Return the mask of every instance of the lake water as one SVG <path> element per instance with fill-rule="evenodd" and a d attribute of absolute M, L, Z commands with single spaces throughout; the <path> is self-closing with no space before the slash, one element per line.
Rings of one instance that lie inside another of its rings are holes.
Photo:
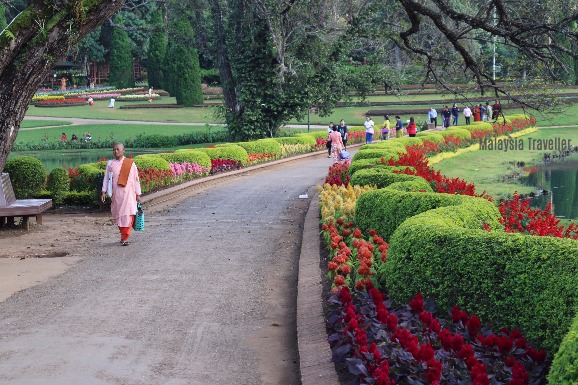
<path fill-rule="evenodd" d="M 532 206 L 544 209 L 549 202 L 553 202 L 553 211 L 557 217 L 569 219 L 578 219 L 578 160 L 564 160 L 538 165 L 536 171 L 526 178 L 525 184 L 536 187 L 538 191 L 545 190 L 545 193 L 535 197 L 532 200 Z"/>

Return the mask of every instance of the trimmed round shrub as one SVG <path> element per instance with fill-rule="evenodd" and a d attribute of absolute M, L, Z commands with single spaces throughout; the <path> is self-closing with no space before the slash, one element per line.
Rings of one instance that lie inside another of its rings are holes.
<path fill-rule="evenodd" d="M 136 156 L 133 160 L 138 169 L 141 170 L 152 168 L 156 170 L 170 170 L 170 166 L 169 162 L 158 154 L 145 154 Z"/>
<path fill-rule="evenodd" d="M 46 181 L 46 169 L 44 165 L 39 159 L 29 156 L 17 156 L 7 161 L 3 171 L 8 173 L 10 178 L 11 182 L 16 198 L 21 199 L 27 199 L 31 198 L 37 193 L 44 188 Z"/>
<path fill-rule="evenodd" d="M 367 185 L 376 186 L 380 188 L 386 187 L 391 184 L 396 182 L 411 181 L 421 177 L 404 174 L 397 174 L 386 168 L 379 167 L 379 168 L 362 169 L 354 173 L 351 177 L 350 184 L 355 185 L 363 186 Z"/>
<path fill-rule="evenodd" d="M 445 137 L 448 136 L 453 136 L 462 140 L 469 140 L 471 139 L 471 135 L 470 131 L 464 129 L 458 128 L 454 128 L 450 127 L 444 131 L 440 131 L 439 134 Z"/>
<path fill-rule="evenodd" d="M 100 194 L 96 191 L 70 191 L 65 193 L 63 197 L 63 204 L 71 206 L 83 206 L 90 207 L 99 205 Z"/>
<path fill-rule="evenodd" d="M 211 160 L 205 152 L 197 150 L 191 149 L 189 150 L 182 150 L 178 152 L 172 153 L 163 153 L 159 154 L 162 158 L 172 163 L 179 163 L 181 164 L 185 162 L 192 164 L 196 163 L 197 164 L 209 170 L 211 169 Z"/>
<path fill-rule="evenodd" d="M 281 147 L 278 141 L 274 139 L 258 139 L 260 140 L 245 142 L 235 143 L 246 150 L 248 154 L 272 154 L 278 157 L 281 153 Z"/>
<path fill-rule="evenodd" d="M 101 191 L 105 170 L 100 168 L 100 162 L 96 163 L 93 163 L 78 165 L 78 176 L 71 179 L 71 189 L 75 191 L 93 191 L 97 192 Z"/>
<path fill-rule="evenodd" d="M 388 186 L 389 189 L 405 192 L 429 192 L 433 193 L 434 191 L 432 187 L 428 181 L 422 178 L 421 178 L 410 181 L 398 182 L 393 183 Z"/>
<path fill-rule="evenodd" d="M 228 146 L 212 148 L 201 148 L 197 150 L 205 152 L 211 159 L 230 160 L 240 162 L 245 167 L 247 163 L 247 157 L 248 155 L 245 149 L 237 145 L 228 145 Z M 182 150 L 178 150 L 174 153 L 178 153 Z"/>
<path fill-rule="evenodd" d="M 378 149 L 389 149 L 395 151 L 401 151 L 405 152 L 405 145 L 397 140 L 385 140 L 387 141 L 382 141 L 370 144 L 365 144 L 359 147 L 359 151 L 371 150 Z"/>
<path fill-rule="evenodd" d="M 419 145 L 423 144 L 423 142 L 421 138 L 415 137 L 405 137 L 401 138 L 398 138 L 394 140 L 397 141 L 404 145 L 404 146 L 408 146 Z"/>
<path fill-rule="evenodd" d="M 375 149 L 359 150 L 353 157 L 352 161 L 355 161 L 363 159 L 375 158 L 379 159 L 383 158 L 387 161 L 391 158 L 398 159 L 399 157 L 398 153 L 401 152 L 396 149 L 381 149 L 377 148 Z"/>
<path fill-rule="evenodd" d="M 367 159 L 361 159 L 353 161 L 350 165 L 348 169 L 348 174 L 353 175 L 357 171 L 364 169 L 374 168 L 378 167 L 387 168 L 391 168 L 391 170 L 399 170 L 401 171 L 406 169 L 407 167 L 403 166 L 397 167 L 388 166 L 387 163 L 382 163 L 381 158 L 371 158 Z M 399 155 L 396 154 L 393 158 L 395 160 L 399 159 Z"/>
<path fill-rule="evenodd" d="M 503 327 L 518 329 L 531 341 L 544 348 L 551 354 L 557 351 L 575 316 L 578 303 L 578 241 L 567 239 L 532 236 L 500 231 L 487 231 L 483 229 L 483 222 L 489 223 L 491 229 L 500 228 L 488 222 L 497 222 L 500 216 L 496 208 L 481 198 L 476 198 L 485 205 L 463 203 L 457 206 L 444 207 L 422 213 L 404 221 L 391 236 L 387 263 L 379 278 L 387 285 L 391 300 L 402 303 L 421 292 L 425 298 L 432 298 L 440 308 L 450 308 L 456 304 L 468 312 L 477 314 L 482 321 L 490 321 Z"/>
<path fill-rule="evenodd" d="M 428 141 L 432 142 L 436 144 L 439 144 L 444 142 L 444 138 L 443 136 L 438 134 L 438 133 L 431 132 L 425 131 L 427 132 L 419 132 L 416 136 L 424 141 Z"/>
<path fill-rule="evenodd" d="M 314 131 L 307 133 L 300 133 L 296 135 L 296 137 L 305 136 L 309 136 L 314 138 L 314 140 L 319 139 L 317 138 L 327 139 L 328 136 L 328 132 L 325 130 L 321 130 L 323 131 Z"/>
<path fill-rule="evenodd" d="M 578 383 L 578 316 L 576 316 L 571 326 L 569 331 L 564 338 L 555 356 L 547 378 L 549 384 L 571 385 Z"/>
<path fill-rule="evenodd" d="M 70 191 L 70 180 L 68 176 L 68 171 L 61 167 L 57 167 L 50 172 L 47 179 L 47 190 L 51 192 L 51 195 L 55 202 L 55 203 L 60 204 L 63 202 L 63 198 L 66 192 Z"/>
<path fill-rule="evenodd" d="M 273 138 L 281 145 L 296 145 L 300 144 L 310 146 L 314 146 L 316 145 L 316 141 L 314 137 L 309 135 L 299 135 L 301 136 Z"/>

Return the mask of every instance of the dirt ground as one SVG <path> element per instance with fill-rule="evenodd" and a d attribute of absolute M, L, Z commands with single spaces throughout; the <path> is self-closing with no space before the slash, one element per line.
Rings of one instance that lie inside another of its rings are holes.
<path fill-rule="evenodd" d="M 51 277 L 62 273 L 82 259 L 93 243 L 104 238 L 111 237 L 115 232 L 111 229 L 114 224 L 108 212 L 99 213 L 49 214 L 43 215 L 43 225 L 36 225 L 32 218 L 29 232 L 19 228 L 6 228 L 0 229 L 0 301 L 23 289 L 42 283 Z"/>

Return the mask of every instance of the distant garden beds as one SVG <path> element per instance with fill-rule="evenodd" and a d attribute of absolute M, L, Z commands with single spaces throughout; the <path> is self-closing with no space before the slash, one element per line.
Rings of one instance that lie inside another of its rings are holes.
<path fill-rule="evenodd" d="M 147 103 L 143 104 L 136 104 L 124 105 L 120 106 L 120 109 L 130 109 L 149 108 L 181 108 L 185 107 L 183 105 L 173 104 L 158 104 Z"/>

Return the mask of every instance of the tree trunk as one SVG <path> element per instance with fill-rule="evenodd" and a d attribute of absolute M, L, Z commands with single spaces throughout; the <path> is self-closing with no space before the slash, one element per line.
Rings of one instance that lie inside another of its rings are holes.
<path fill-rule="evenodd" d="M 124 0 L 107 0 L 93 1 L 91 5 L 74 0 L 53 0 L 49 2 L 41 0 L 34 0 L 30 6 L 16 17 L 0 36 L 0 172 L 4 167 L 8 156 L 17 136 L 20 126 L 32 97 L 40 84 L 50 72 L 54 63 L 62 58 L 70 47 L 75 44 L 119 10 L 123 6 Z"/>
<path fill-rule="evenodd" d="M 228 112 L 237 110 L 237 98 L 235 90 L 235 83 L 228 54 L 225 35 L 225 31 L 223 23 L 222 11 L 218 0 L 210 0 L 211 14 L 212 12 L 214 23 L 214 30 L 217 45 L 216 54 L 223 91 L 223 96 L 225 107 Z"/>

